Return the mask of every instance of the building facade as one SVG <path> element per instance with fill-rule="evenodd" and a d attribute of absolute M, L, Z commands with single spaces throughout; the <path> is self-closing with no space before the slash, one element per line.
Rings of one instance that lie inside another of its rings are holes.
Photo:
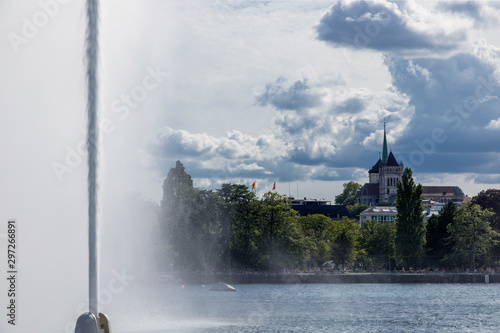
<path fill-rule="evenodd" d="M 456 186 L 423 186 L 423 191 L 422 196 L 423 200 L 428 200 L 434 202 L 441 203 L 445 204 L 451 200 L 455 203 L 464 203 L 471 200 L 470 198 L 464 194 L 460 187 Z"/>
<path fill-rule="evenodd" d="M 396 219 L 397 211 L 395 207 L 391 206 L 372 206 L 360 213 L 360 226 L 365 222 L 370 220 L 379 221 L 387 221 L 394 222 Z"/>
<path fill-rule="evenodd" d="M 396 198 L 398 181 L 400 180 L 404 170 L 404 166 L 402 162 L 398 163 L 391 150 L 388 154 L 386 135 L 386 126 L 384 122 L 384 130 L 383 151 L 382 156 L 372 168 L 368 171 L 369 177 L 369 183 L 364 184 L 356 196 L 356 203 L 365 204 L 370 206 L 377 205 L 392 205 Z M 459 205 L 470 200 L 458 186 L 422 186 L 423 190 L 422 199 L 433 202 L 446 203 L 450 200 Z"/>
<path fill-rule="evenodd" d="M 377 162 L 368 172 L 369 176 L 369 183 L 364 184 L 356 197 L 356 202 L 358 203 L 370 205 L 377 205 L 380 203 L 392 204 L 396 198 L 397 188 L 397 184 L 403 174 L 404 166 L 402 162 L 398 163 L 391 150 L 388 154 L 386 134 L 386 126 L 384 122 L 384 136 L 382 157 Z"/>

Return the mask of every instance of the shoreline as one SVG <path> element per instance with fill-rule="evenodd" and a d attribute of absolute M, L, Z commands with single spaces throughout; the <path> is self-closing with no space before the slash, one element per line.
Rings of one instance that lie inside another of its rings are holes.
<path fill-rule="evenodd" d="M 222 282 L 230 284 L 299 284 L 322 283 L 329 284 L 384 283 L 429 284 L 456 283 L 457 284 L 493 284 L 500 283 L 500 274 L 482 273 L 277 273 L 255 272 L 253 273 L 191 273 L 175 274 L 176 278 L 187 284 L 213 284 L 218 282 Z"/>

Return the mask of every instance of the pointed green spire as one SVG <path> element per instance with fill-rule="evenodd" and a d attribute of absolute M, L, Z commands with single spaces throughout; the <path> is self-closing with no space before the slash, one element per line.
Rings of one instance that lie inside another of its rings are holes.
<path fill-rule="evenodd" d="M 387 144 L 386 135 L 386 128 L 385 119 L 384 122 L 384 134 L 383 147 L 382 162 L 385 163 L 387 162 L 388 156 Z"/>

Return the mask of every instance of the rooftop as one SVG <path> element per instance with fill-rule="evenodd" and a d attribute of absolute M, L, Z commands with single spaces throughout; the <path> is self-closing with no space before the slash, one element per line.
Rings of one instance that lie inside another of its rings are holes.
<path fill-rule="evenodd" d="M 465 196 L 462 190 L 457 186 L 424 186 L 422 187 L 423 191 L 422 194 L 426 195 L 455 196 L 453 195 L 461 196 Z"/>
<path fill-rule="evenodd" d="M 359 194 L 362 195 L 378 195 L 379 193 L 379 184 L 377 183 L 365 183 L 360 190 Z"/>
<path fill-rule="evenodd" d="M 394 156 L 392 152 L 393 151 L 391 151 L 388 157 L 386 164 L 388 166 L 399 166 L 399 165 Z"/>
<path fill-rule="evenodd" d="M 370 206 L 370 207 L 366 209 L 362 212 L 360 214 L 375 213 L 384 214 L 382 213 L 391 214 L 395 214 L 398 212 L 397 211 L 396 207 L 392 206 Z"/>
<path fill-rule="evenodd" d="M 290 199 L 292 200 L 288 202 L 288 204 L 293 205 L 331 205 L 331 201 L 323 199 L 313 199 L 304 197 L 303 199 L 293 198 Z"/>

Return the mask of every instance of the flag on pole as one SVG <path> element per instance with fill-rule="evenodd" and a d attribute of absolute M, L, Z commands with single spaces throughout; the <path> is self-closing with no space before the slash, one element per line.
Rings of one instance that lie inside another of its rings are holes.
<path fill-rule="evenodd" d="M 251 186 L 252 186 L 252 190 L 255 190 L 256 186 L 256 182 L 253 182 Z"/>
<path fill-rule="evenodd" d="M 276 188 L 276 182 L 274 182 L 273 187 L 272 191 L 273 190 L 277 189 Z"/>

